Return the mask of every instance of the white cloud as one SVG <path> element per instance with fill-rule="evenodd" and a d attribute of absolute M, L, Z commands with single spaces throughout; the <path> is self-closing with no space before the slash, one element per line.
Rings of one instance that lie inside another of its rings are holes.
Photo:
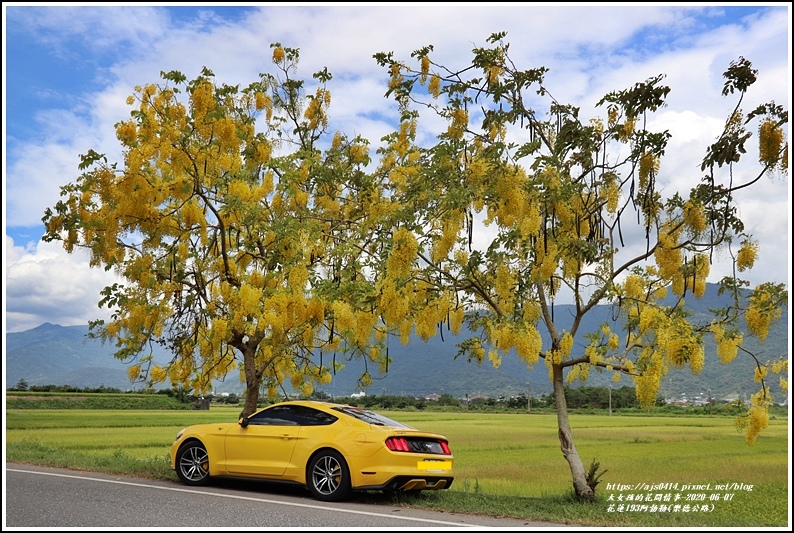
<path fill-rule="evenodd" d="M 87 254 L 79 250 L 69 255 L 59 243 L 46 243 L 30 244 L 26 247 L 16 246 L 11 238 L 6 236 L 4 240 L 5 296 L 6 332 L 22 331 L 33 328 L 46 321 L 64 326 L 85 325 L 92 320 L 110 318 L 106 308 L 99 308 L 100 292 L 104 287 L 122 281 L 102 268 L 90 268 Z"/>
<path fill-rule="evenodd" d="M 627 88 L 656 74 L 667 74 L 663 82 L 672 87 L 668 106 L 653 117 L 654 126 L 674 133 L 660 178 L 668 188 L 686 191 L 700 180 L 699 164 L 736 100 L 720 96 L 725 68 L 742 54 L 761 72 L 746 106 L 775 98 L 787 108 L 790 95 L 790 14 L 783 9 L 763 11 L 739 23 L 709 30 L 700 14 L 709 11 L 715 21 L 724 7 L 632 5 L 463 4 L 299 6 L 267 6 L 241 14 L 235 19 L 222 19 L 209 5 L 199 17 L 186 16 L 195 6 L 178 13 L 156 7 L 3 7 L 11 34 L 34 38 L 64 60 L 96 65 L 89 93 L 71 94 L 69 80 L 51 80 L 52 86 L 36 87 L 48 107 L 31 114 L 35 135 L 26 137 L 11 124 L 6 124 L 4 159 L 4 227 L 29 228 L 40 225 L 44 210 L 58 202 L 60 187 L 77 179 L 79 156 L 90 148 L 106 153 L 111 161 L 121 160 L 112 124 L 129 117 L 130 108 L 124 103 L 134 86 L 160 81 L 160 71 L 178 70 L 193 79 L 205 65 L 224 83 L 248 85 L 262 72 L 273 72 L 270 44 L 277 41 L 302 51 L 297 77 L 309 80 L 312 73 L 327 67 L 334 77 L 329 86 L 332 94 L 331 116 L 333 128 L 376 142 L 394 126 L 394 104 L 384 98 L 387 74 L 372 58 L 376 52 L 394 52 L 397 59 L 409 61 L 412 50 L 434 44 L 433 60 L 457 69 L 468 64 L 473 47 L 486 47 L 489 34 L 506 30 L 512 58 L 520 68 L 550 67 L 546 83 L 557 100 L 581 105 L 585 119 L 593 112 L 592 105 L 607 92 Z M 85 256 L 65 254 L 57 244 L 36 243 L 37 235 L 25 249 L 5 237 L 7 313 L 8 331 L 31 328 L 46 320 L 67 325 L 96 319 L 98 292 L 112 277 L 98 269 L 88 269 Z M 761 242 L 761 259 L 755 270 L 757 279 L 787 282 L 789 275 L 790 195 L 788 181 L 763 179 L 754 196 L 740 205 L 749 229 Z M 438 122 L 431 122 L 420 138 L 431 140 Z M 712 269 L 714 281 L 723 275 L 719 260 Z M 4 92 L 29 90 L 25 87 L 7 87 L 4 74 Z M 750 144 L 747 159 L 755 158 Z"/>

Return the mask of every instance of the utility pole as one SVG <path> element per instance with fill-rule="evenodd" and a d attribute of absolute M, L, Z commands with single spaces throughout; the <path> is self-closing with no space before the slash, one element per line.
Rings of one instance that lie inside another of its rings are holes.
<path fill-rule="evenodd" d="M 712 414 L 712 401 L 711 392 L 709 388 L 708 390 L 708 394 L 709 412 L 710 417 Z"/>
<path fill-rule="evenodd" d="M 609 414 L 611 417 L 612 413 L 612 387 L 610 384 L 609 389 Z"/>
<path fill-rule="evenodd" d="M 527 383 L 528 387 L 528 412 L 531 412 L 531 386 L 529 382 Z"/>

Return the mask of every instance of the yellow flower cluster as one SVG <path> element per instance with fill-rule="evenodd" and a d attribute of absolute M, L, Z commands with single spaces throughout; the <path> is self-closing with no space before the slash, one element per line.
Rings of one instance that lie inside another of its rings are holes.
<path fill-rule="evenodd" d="M 499 65 L 491 65 L 487 70 L 487 83 L 491 86 L 498 83 L 499 79 L 505 72 L 503 68 Z"/>
<path fill-rule="evenodd" d="M 369 147 L 366 145 L 361 143 L 357 143 L 350 146 L 350 159 L 353 164 L 360 164 L 364 165 L 368 163 L 369 159 Z"/>
<path fill-rule="evenodd" d="M 237 155 L 240 149 L 240 141 L 237 135 L 236 123 L 229 117 L 224 117 L 223 119 L 219 120 L 216 126 L 216 136 L 220 143 L 221 150 Z"/>
<path fill-rule="evenodd" d="M 657 246 L 654 252 L 654 257 L 659 268 L 659 274 L 662 279 L 667 280 L 673 280 L 676 276 L 680 276 L 680 270 L 682 263 L 682 255 L 677 242 L 678 231 L 674 229 L 672 233 L 668 233 L 669 229 L 669 225 L 664 225 L 661 229 Z M 681 294 L 679 291 L 675 294 Z"/>
<path fill-rule="evenodd" d="M 167 378 L 167 373 L 166 369 L 160 366 L 154 366 L 150 372 L 150 379 L 155 383 L 160 383 L 164 382 Z"/>
<path fill-rule="evenodd" d="M 753 445 L 761 431 L 768 426 L 769 419 L 768 408 L 771 403 L 771 397 L 763 391 L 759 392 L 751 396 L 751 406 L 746 415 L 742 417 L 737 418 L 736 423 L 737 429 L 745 431 L 745 437 L 747 445 Z"/>
<path fill-rule="evenodd" d="M 354 334 L 354 341 L 360 346 L 365 346 L 372 335 L 377 321 L 376 315 L 372 313 L 362 311 L 355 313 Z"/>
<path fill-rule="evenodd" d="M 420 336 L 423 340 L 427 340 L 435 335 L 438 324 L 442 323 L 447 317 L 452 304 L 448 297 L 443 296 L 427 302 L 419 311 L 415 319 L 416 323 L 416 334 Z"/>
<path fill-rule="evenodd" d="M 388 278 L 378 282 L 378 286 L 379 300 L 378 305 L 381 310 L 383 319 L 386 325 L 391 327 L 401 324 L 407 317 L 409 310 L 409 301 L 397 289 L 393 281 Z"/>
<path fill-rule="evenodd" d="M 456 108 L 451 113 L 451 120 L 448 128 L 448 132 L 451 138 L 458 140 L 462 138 L 468 126 L 469 120 L 468 112 L 462 108 Z"/>
<path fill-rule="evenodd" d="M 620 184 L 617 175 L 611 172 L 604 175 L 604 182 L 600 190 L 602 196 L 606 202 L 606 208 L 609 213 L 616 213 L 620 198 Z"/>
<path fill-rule="evenodd" d="M 755 336 L 763 343 L 768 335 L 771 324 L 780 317 L 782 313 L 782 309 L 775 307 L 767 310 L 768 302 L 770 297 L 765 293 L 760 293 L 756 291 L 750 299 L 750 304 L 745 315 L 745 320 L 748 333 Z"/>
<path fill-rule="evenodd" d="M 702 204 L 695 204 L 690 200 L 685 203 L 683 211 L 684 222 L 692 233 L 695 236 L 699 235 L 706 229 L 708 224 Z"/>
<path fill-rule="evenodd" d="M 510 227 L 523 219 L 526 214 L 531 214 L 529 209 L 530 205 L 524 191 L 524 183 L 528 180 L 523 168 L 515 166 L 509 168 L 496 179 L 493 185 L 494 195 L 499 201 L 489 206 L 489 218 L 495 218 L 502 227 Z M 526 229 L 531 230 L 534 224 L 529 224 Z"/>
<path fill-rule="evenodd" d="M 636 118 L 632 117 L 628 117 L 619 132 L 618 135 L 619 140 L 624 142 L 628 140 L 635 129 Z M 612 116 L 610 116 L 610 121 L 612 121 Z M 609 115 L 612 115 L 611 111 Z"/>
<path fill-rule="evenodd" d="M 646 152 L 641 157 L 639 163 L 639 184 L 641 189 L 645 189 L 647 187 L 649 178 L 652 174 L 655 175 L 659 172 L 660 159 L 650 152 Z"/>
<path fill-rule="evenodd" d="M 748 240 L 742 242 L 736 258 L 736 263 L 738 271 L 744 271 L 752 268 L 756 260 L 758 252 L 758 244 Z"/>
<path fill-rule="evenodd" d="M 501 366 L 502 358 L 498 350 L 491 348 L 488 352 L 488 357 L 494 368 L 497 369 Z"/>
<path fill-rule="evenodd" d="M 121 122 L 116 125 L 116 135 L 120 142 L 126 146 L 130 147 L 135 145 L 137 138 L 137 128 L 136 123 L 132 120 Z"/>
<path fill-rule="evenodd" d="M 560 340 L 559 347 L 560 352 L 565 356 L 569 356 L 571 352 L 574 342 L 573 336 L 569 332 L 565 332 Z"/>
<path fill-rule="evenodd" d="M 194 89 L 191 95 L 190 101 L 191 105 L 191 111 L 194 121 L 198 124 L 203 123 L 204 118 L 208 112 L 215 108 L 215 104 L 213 94 L 213 86 L 209 81 L 205 81 L 198 84 Z"/>
<path fill-rule="evenodd" d="M 759 162 L 772 170 L 779 165 L 781 150 L 784 140 L 784 134 L 783 129 L 776 125 L 775 121 L 770 118 L 766 118 L 759 126 Z"/>
<path fill-rule="evenodd" d="M 593 344 L 589 344 L 585 349 L 584 353 L 588 360 L 590 364 L 595 364 L 603 359 L 600 354 L 597 345 Z"/>
<path fill-rule="evenodd" d="M 508 265 L 502 263 L 497 266 L 494 278 L 494 288 L 502 310 L 506 314 L 511 315 L 514 309 L 517 280 L 515 274 Z"/>
<path fill-rule="evenodd" d="M 395 62 L 390 65 L 390 79 L 388 85 L 389 89 L 395 89 L 399 87 L 404 82 L 404 78 L 401 73 L 401 66 Z"/>
<path fill-rule="evenodd" d="M 644 289 L 643 280 L 640 276 L 633 274 L 627 276 L 623 284 L 623 292 L 626 298 L 634 300 L 644 300 Z"/>
<path fill-rule="evenodd" d="M 441 223 L 441 234 L 434 243 L 432 253 L 432 260 L 438 264 L 448 258 L 450 251 L 454 245 L 462 225 L 463 217 L 460 211 L 455 213 L 449 213 Z"/>
<path fill-rule="evenodd" d="M 430 81 L 428 85 L 428 93 L 437 99 L 439 97 L 441 89 L 441 78 L 437 75 L 434 74 L 430 76 Z"/>
<path fill-rule="evenodd" d="M 740 335 L 735 337 L 723 337 L 717 345 L 716 352 L 722 363 L 727 364 L 734 360 L 738 353 L 738 349 L 741 345 L 744 338 Z"/>
<path fill-rule="evenodd" d="M 645 335 L 656 328 L 664 319 L 664 315 L 658 308 L 649 306 L 643 306 L 639 312 L 638 331 L 640 335 Z"/>
<path fill-rule="evenodd" d="M 128 367 L 127 371 L 130 382 L 133 382 L 139 379 L 141 370 L 141 364 L 135 364 Z"/>
<path fill-rule="evenodd" d="M 285 57 L 285 51 L 282 47 L 278 46 L 273 49 L 272 60 L 274 64 L 280 64 L 284 61 Z"/>
<path fill-rule="evenodd" d="M 634 378 L 635 384 L 635 393 L 638 401 L 642 407 L 648 408 L 655 404 L 661 380 L 665 372 L 662 360 L 661 355 L 646 348 L 642 353 L 641 358 L 646 364 L 642 374 Z"/>
<path fill-rule="evenodd" d="M 243 201 L 247 201 L 250 199 L 252 192 L 249 186 L 246 182 L 241 179 L 233 179 L 229 184 L 229 195 L 233 197 L 238 198 Z"/>
<path fill-rule="evenodd" d="M 542 239 L 537 239 L 536 250 L 537 256 L 536 261 L 540 264 L 536 264 L 535 269 L 535 273 L 539 279 L 544 281 L 549 279 L 553 275 L 556 270 L 558 265 L 557 248 L 556 244 L 552 242 L 548 242 L 547 250 L 542 249 L 544 245 Z"/>
<path fill-rule="evenodd" d="M 306 267 L 302 265 L 297 265 L 290 270 L 288 278 L 290 287 L 301 295 L 306 287 L 309 276 L 309 273 Z"/>
<path fill-rule="evenodd" d="M 348 303 L 336 300 L 331 305 L 333 313 L 336 329 L 341 332 L 352 330 L 355 324 L 355 316 L 352 309 Z"/>
<path fill-rule="evenodd" d="M 619 117 L 618 111 L 617 107 L 613 105 L 609 107 L 608 112 L 608 127 L 611 128 L 615 126 Z"/>
<path fill-rule="evenodd" d="M 616 350 L 619 346 L 619 336 L 615 333 L 610 333 L 608 341 L 608 345 L 611 350 Z"/>
<path fill-rule="evenodd" d="M 579 364 L 573 366 L 569 371 L 566 377 L 566 383 L 571 385 L 574 381 L 578 380 L 583 383 L 588 379 L 589 375 L 590 365 L 584 364 Z"/>
<path fill-rule="evenodd" d="M 700 298 L 704 295 L 706 287 L 706 283 L 710 270 L 710 263 L 707 255 L 703 254 L 697 254 L 692 258 L 695 264 L 694 271 L 694 281 L 693 292 L 696 297 Z"/>
<path fill-rule="evenodd" d="M 184 383 L 188 381 L 194 369 L 193 361 L 193 357 L 180 357 L 169 366 L 168 376 L 171 383 Z"/>
<path fill-rule="evenodd" d="M 429 56 L 426 55 L 421 58 L 421 68 L 420 83 L 424 85 L 426 82 L 429 72 L 431 62 Z"/>
<path fill-rule="evenodd" d="M 402 227 L 395 230 L 393 238 L 393 246 L 388 261 L 388 269 L 390 277 L 400 277 L 408 275 L 413 264 L 416 259 L 418 251 L 418 244 L 415 237 L 412 232 Z"/>
<path fill-rule="evenodd" d="M 460 333 L 465 317 L 465 310 L 463 306 L 457 306 L 451 311 L 450 316 L 450 328 L 452 333 L 456 335 Z"/>

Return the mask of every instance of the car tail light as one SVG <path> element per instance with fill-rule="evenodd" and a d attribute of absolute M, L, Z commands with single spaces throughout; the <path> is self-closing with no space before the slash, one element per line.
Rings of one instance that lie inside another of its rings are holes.
<path fill-rule="evenodd" d="M 389 437 L 385 442 L 386 447 L 391 451 L 451 455 L 451 451 L 447 441 L 434 439 L 399 437 Z"/>
<path fill-rule="evenodd" d="M 411 451 L 407 441 L 404 437 L 390 437 L 385 442 L 386 446 L 392 451 Z"/>

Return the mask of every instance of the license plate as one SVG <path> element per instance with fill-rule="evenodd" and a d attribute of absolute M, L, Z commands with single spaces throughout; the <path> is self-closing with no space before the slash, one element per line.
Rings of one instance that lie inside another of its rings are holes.
<path fill-rule="evenodd" d="M 439 472 L 443 471 L 447 471 L 452 469 L 452 461 L 445 461 L 441 460 L 437 461 L 424 460 L 418 462 L 417 467 L 419 470 Z"/>

